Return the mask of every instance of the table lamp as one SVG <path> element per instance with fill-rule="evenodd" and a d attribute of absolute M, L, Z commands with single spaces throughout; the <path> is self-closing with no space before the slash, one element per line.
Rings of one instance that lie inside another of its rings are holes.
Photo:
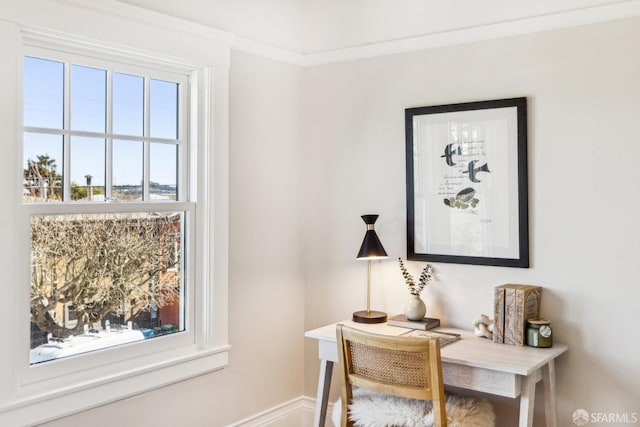
<path fill-rule="evenodd" d="M 382 245 L 374 229 L 374 224 L 379 215 L 362 215 L 361 217 L 367 226 L 367 230 L 358 254 L 356 259 L 363 259 L 368 261 L 367 290 L 367 309 L 359 311 L 353 312 L 353 321 L 360 323 L 382 323 L 386 321 L 387 317 L 386 313 L 378 311 L 372 311 L 370 307 L 370 294 L 371 260 L 387 258 L 387 254 Z"/>

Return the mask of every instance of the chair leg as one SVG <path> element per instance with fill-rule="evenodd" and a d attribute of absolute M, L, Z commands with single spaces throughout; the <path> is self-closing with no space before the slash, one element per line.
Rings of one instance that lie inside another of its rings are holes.
<path fill-rule="evenodd" d="M 348 409 L 349 404 L 353 401 L 353 392 L 352 388 L 349 383 L 343 390 L 341 402 L 341 427 L 353 427 L 353 422 L 348 419 Z"/>
<path fill-rule="evenodd" d="M 432 401 L 433 407 L 434 423 L 434 427 L 446 427 L 447 423 L 445 405 L 445 400 L 441 399 L 435 400 Z"/>

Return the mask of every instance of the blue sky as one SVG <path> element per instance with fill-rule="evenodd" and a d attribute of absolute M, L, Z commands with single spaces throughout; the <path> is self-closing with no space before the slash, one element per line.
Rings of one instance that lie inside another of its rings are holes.
<path fill-rule="evenodd" d="M 64 63 L 47 60 L 25 57 L 24 66 L 24 126 L 62 129 L 64 121 Z M 72 65 L 70 83 L 70 114 L 71 130 L 104 133 L 106 128 L 106 85 L 107 74 L 105 70 L 76 65 Z M 142 137 L 144 128 L 144 77 L 115 72 L 112 74 L 113 134 Z M 150 137 L 175 139 L 177 135 L 177 83 L 151 79 L 149 83 Z M 71 136 L 71 181 L 81 185 L 85 185 L 85 175 L 92 175 L 92 185 L 101 186 L 105 185 L 105 138 L 81 136 Z M 139 185 L 142 179 L 143 145 L 142 141 L 113 140 L 113 185 Z M 161 184 L 176 185 L 176 149 L 174 144 L 152 143 L 150 153 L 150 180 Z M 27 133 L 25 137 L 24 154 L 25 167 L 27 159 L 36 159 L 36 155 L 47 154 L 56 161 L 58 173 L 62 173 L 62 137 L 58 135 Z"/>

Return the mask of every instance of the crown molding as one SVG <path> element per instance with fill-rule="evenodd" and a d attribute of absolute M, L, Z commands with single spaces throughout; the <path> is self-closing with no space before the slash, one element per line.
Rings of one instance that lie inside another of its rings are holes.
<path fill-rule="evenodd" d="M 307 55 L 295 52 L 287 49 L 275 47 L 267 44 L 244 38 L 237 36 L 232 47 L 232 49 L 265 57 L 282 62 L 300 66 L 307 66 Z"/>
<path fill-rule="evenodd" d="M 538 16 L 534 17 L 448 31 L 401 39 L 321 52 L 298 53 L 237 37 L 232 47 L 234 49 L 305 67 L 350 61 L 368 58 L 463 44 L 573 27 L 598 23 L 640 16 L 640 0 L 630 0 L 606 5 Z"/>
<path fill-rule="evenodd" d="M 351 61 L 362 59 L 496 39 L 592 24 L 640 16 L 640 0 L 629 0 L 598 6 L 490 24 L 452 30 L 412 37 L 344 48 L 317 52 L 301 53 L 242 37 L 232 33 L 113 0 L 56 0 L 56 1 L 95 11 L 102 14 L 123 17 L 147 24 L 151 24 L 230 46 L 235 50 L 269 58 L 278 61 L 304 67 Z"/>
<path fill-rule="evenodd" d="M 122 18 L 167 29 L 179 33 L 186 34 L 228 46 L 234 44 L 236 40 L 236 35 L 232 33 L 158 12 L 113 0 L 55 0 L 61 3 L 65 3 L 82 9 L 94 11 L 104 15 Z"/>

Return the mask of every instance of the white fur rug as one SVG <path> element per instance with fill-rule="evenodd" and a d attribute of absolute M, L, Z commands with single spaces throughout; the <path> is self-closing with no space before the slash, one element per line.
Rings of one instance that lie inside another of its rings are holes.
<path fill-rule="evenodd" d="M 354 392 L 353 402 L 349 408 L 350 419 L 354 421 L 356 427 L 433 427 L 433 420 L 432 405 L 430 401 L 415 400 L 380 394 L 357 388 Z M 493 427 L 495 423 L 495 415 L 492 407 L 487 401 L 446 394 L 446 411 L 448 427 Z M 341 414 L 341 401 L 339 398 L 333 408 L 332 419 L 334 426 L 339 427 Z"/>

